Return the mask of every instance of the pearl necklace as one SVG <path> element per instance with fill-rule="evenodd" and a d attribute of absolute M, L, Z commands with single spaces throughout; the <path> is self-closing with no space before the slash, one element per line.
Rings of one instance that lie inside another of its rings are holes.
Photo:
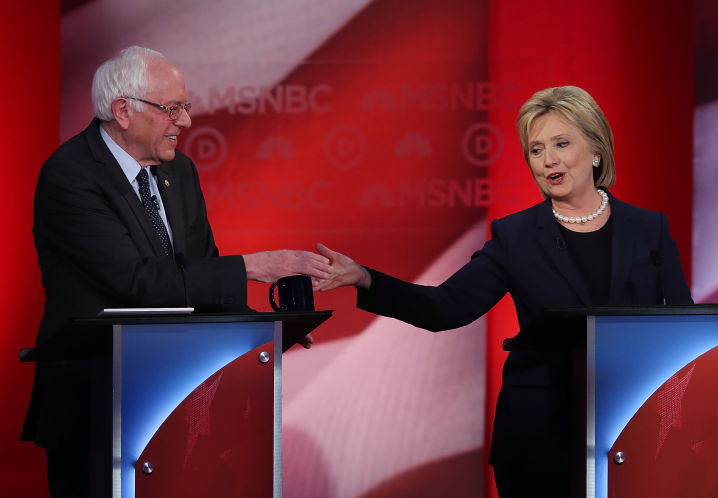
<path fill-rule="evenodd" d="M 579 223 L 584 224 L 589 221 L 592 221 L 603 213 L 608 205 L 609 201 L 608 194 L 604 191 L 600 189 L 597 189 L 598 194 L 602 197 L 602 201 L 600 207 L 593 213 L 587 216 L 581 217 L 567 217 L 560 214 L 552 207 L 552 211 L 555 218 L 561 222 L 568 223 Z"/>

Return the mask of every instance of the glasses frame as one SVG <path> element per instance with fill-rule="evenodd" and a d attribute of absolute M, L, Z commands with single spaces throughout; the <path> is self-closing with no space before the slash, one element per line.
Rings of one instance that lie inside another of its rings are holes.
<path fill-rule="evenodd" d="M 143 99 L 129 96 L 125 96 L 124 98 L 138 101 L 155 107 L 159 109 L 164 112 L 167 112 L 170 120 L 175 121 L 181 116 L 182 111 L 189 113 L 191 106 L 190 101 L 180 105 L 176 105 L 168 107 L 160 104 Z"/>

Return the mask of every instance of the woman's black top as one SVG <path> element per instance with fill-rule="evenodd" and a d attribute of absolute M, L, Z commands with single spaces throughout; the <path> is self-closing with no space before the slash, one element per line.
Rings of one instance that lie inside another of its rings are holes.
<path fill-rule="evenodd" d="M 611 217 L 606 224 L 598 230 L 591 232 L 575 232 L 568 229 L 559 223 L 561 233 L 565 240 L 568 252 L 578 271 L 588 288 L 592 305 L 607 305 L 610 290 L 611 272 L 611 252 L 612 228 Z"/>

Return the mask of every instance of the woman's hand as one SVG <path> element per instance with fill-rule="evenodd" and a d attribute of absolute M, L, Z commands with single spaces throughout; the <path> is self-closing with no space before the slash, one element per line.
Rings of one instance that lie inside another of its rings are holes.
<path fill-rule="evenodd" d="M 340 253 L 333 251 L 319 242 L 315 247 L 319 254 L 329 259 L 332 270 L 328 277 L 324 278 L 312 278 L 314 291 L 328 291 L 339 287 L 351 285 L 367 289 L 371 286 L 371 275 L 365 268 L 359 265 L 350 258 Z"/>

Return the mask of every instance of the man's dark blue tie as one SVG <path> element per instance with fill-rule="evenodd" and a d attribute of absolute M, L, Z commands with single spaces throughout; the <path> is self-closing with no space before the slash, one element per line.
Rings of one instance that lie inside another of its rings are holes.
<path fill-rule="evenodd" d="M 159 213 L 159 205 L 155 199 L 153 199 L 150 193 L 148 172 L 142 167 L 137 177 L 139 188 L 140 197 L 149 218 L 160 240 L 162 246 L 166 255 L 170 255 L 172 250 L 169 239 L 168 233 L 165 225 Z"/>

